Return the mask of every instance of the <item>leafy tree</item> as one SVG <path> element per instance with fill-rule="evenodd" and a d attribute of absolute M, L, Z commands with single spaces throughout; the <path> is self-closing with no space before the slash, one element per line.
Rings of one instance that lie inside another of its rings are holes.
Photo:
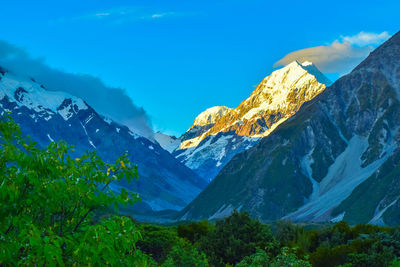
<path fill-rule="evenodd" d="M 176 231 L 171 228 L 160 226 L 145 224 L 140 226 L 140 232 L 142 233 L 143 239 L 138 242 L 137 246 L 140 250 L 153 257 L 153 259 L 160 263 L 164 262 L 168 254 L 172 248 L 177 242 L 179 238 L 177 235 Z"/>
<path fill-rule="evenodd" d="M 177 228 L 177 232 L 179 237 L 185 238 L 191 242 L 193 243 L 197 242 L 200 238 L 204 236 L 210 231 L 211 227 L 207 219 L 202 221 L 198 222 L 193 222 L 189 224 L 185 225 L 179 225 Z"/>
<path fill-rule="evenodd" d="M 396 259 L 392 261 L 390 265 L 390 267 L 400 267 L 400 259 Z"/>
<path fill-rule="evenodd" d="M 311 254 L 310 259 L 311 264 L 312 262 L 312 266 L 319 266 L 323 267 L 336 266 L 341 265 L 346 263 L 348 258 L 348 254 L 352 252 L 351 251 L 349 247 L 345 245 L 339 245 L 339 246 L 332 248 L 332 249 L 328 247 L 319 247 L 315 252 Z"/>
<path fill-rule="evenodd" d="M 216 226 L 214 230 L 210 231 L 208 235 L 203 238 L 199 241 L 199 247 L 201 251 L 205 252 L 208 257 L 210 263 L 215 266 L 225 266 L 225 264 L 235 264 L 242 260 L 246 256 L 253 255 L 256 251 L 256 247 L 264 249 L 270 249 L 276 247 L 275 240 L 268 225 L 263 224 L 257 220 L 251 219 L 248 213 L 242 212 L 240 213 L 235 210 L 230 216 L 222 220 L 216 222 Z"/>
<path fill-rule="evenodd" d="M 279 221 L 275 223 L 276 238 L 282 246 L 293 247 L 297 249 L 296 251 L 297 255 L 305 255 L 309 250 L 311 246 L 312 239 L 309 234 L 305 229 L 294 224 L 288 221 Z"/>
<path fill-rule="evenodd" d="M 197 249 L 193 247 L 191 243 L 183 239 L 179 239 L 177 243 L 173 247 L 171 251 L 168 255 L 166 261 L 160 266 L 165 267 L 176 267 L 174 266 L 183 267 L 189 266 L 198 267 L 204 267 L 208 266 L 208 262 L 204 253 L 200 253 Z"/>
<path fill-rule="evenodd" d="M 135 248 L 135 244 L 141 237 L 140 233 L 129 217 L 115 216 L 103 219 L 95 225 L 91 219 L 96 210 L 107 209 L 112 205 L 115 209 L 122 204 L 132 204 L 138 200 L 138 196 L 123 189 L 118 193 L 111 191 L 109 185 L 125 179 L 129 182 L 138 177 L 137 167 L 130 163 L 126 155 L 122 156 L 113 164 L 104 163 L 94 152 L 88 152 L 81 157 L 75 159 L 70 157 L 71 147 L 64 142 L 52 143 L 45 149 L 41 149 L 33 142 L 22 137 L 19 127 L 9 116 L 0 120 L 0 265 L 26 265 L 30 266 L 49 265 L 86 265 L 90 263 L 96 265 L 132 265 L 137 264 L 146 265 L 147 257 Z"/>
<path fill-rule="evenodd" d="M 300 259 L 296 256 L 295 252 L 287 247 L 283 247 L 280 253 L 276 257 L 270 258 L 265 251 L 258 248 L 257 249 L 256 253 L 250 256 L 245 257 L 241 262 L 236 265 L 236 267 L 244 267 L 248 266 L 253 267 L 276 267 L 280 266 L 284 267 L 288 266 L 301 267 L 311 267 L 311 265 L 308 261 Z"/>
<path fill-rule="evenodd" d="M 276 233 L 276 239 L 282 244 L 286 244 L 294 240 L 296 236 L 297 226 L 292 223 L 288 221 L 278 221 L 275 223 Z"/>
<path fill-rule="evenodd" d="M 271 262 L 271 259 L 264 250 L 257 248 L 256 249 L 256 253 L 255 253 L 252 255 L 244 257 L 243 260 L 236 264 L 236 267 L 248 267 L 246 266 L 253 267 L 269 267 Z"/>

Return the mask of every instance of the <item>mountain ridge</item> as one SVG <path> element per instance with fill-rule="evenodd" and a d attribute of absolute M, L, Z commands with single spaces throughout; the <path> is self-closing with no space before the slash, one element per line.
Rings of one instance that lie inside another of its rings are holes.
<path fill-rule="evenodd" d="M 120 155 L 128 151 L 132 162 L 139 165 L 139 180 L 130 185 L 123 181 L 121 185 L 114 184 L 110 187 L 117 191 L 124 187 L 140 193 L 143 201 L 137 205 L 136 211 L 155 211 L 167 209 L 173 209 L 178 210 L 185 206 L 205 185 L 198 176 L 163 149 L 156 143 L 131 131 L 128 127 L 113 121 L 99 114 L 83 100 L 63 92 L 47 91 L 45 87 L 26 77 L 19 76 L 2 68 L 0 76 L 0 110 L 11 114 L 13 118 L 21 127 L 22 132 L 26 135 L 30 135 L 41 146 L 45 146 L 52 141 L 64 140 L 75 146 L 75 156 L 79 156 L 87 150 L 96 150 L 104 161 L 113 162 Z"/>
<path fill-rule="evenodd" d="M 283 218 L 295 221 L 336 221 L 345 220 L 351 223 L 374 223 L 391 225 L 400 222 L 399 183 L 395 178 L 400 160 L 400 116 L 399 89 L 400 73 L 400 33 L 398 33 L 373 52 L 349 74 L 341 78 L 312 100 L 301 107 L 295 115 L 282 124 L 270 135 L 252 148 L 235 156 L 201 194 L 186 207 L 181 214 L 182 219 L 220 218 L 226 216 L 234 209 L 249 211 L 253 215 L 266 221 L 277 220 Z"/>

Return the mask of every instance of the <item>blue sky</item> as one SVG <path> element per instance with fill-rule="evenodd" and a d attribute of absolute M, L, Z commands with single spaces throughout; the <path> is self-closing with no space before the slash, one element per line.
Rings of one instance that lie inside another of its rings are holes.
<path fill-rule="evenodd" d="M 235 107 L 250 94 L 256 85 L 276 67 L 295 57 L 311 54 L 332 80 L 344 73 L 371 50 L 400 29 L 399 20 L 400 0 L 372 1 L 260 1 L 254 0 L 206 1 L 122 1 L 118 0 L 108 1 L 39 1 L 33 1 L 2 1 L 0 12 L 0 40 L 22 47 L 34 58 L 43 58 L 47 65 L 72 73 L 83 73 L 97 76 L 109 86 L 124 88 L 135 104 L 144 108 L 151 119 L 152 127 L 178 136 L 189 127 L 198 113 L 211 106 L 220 105 Z M 344 54 L 335 59 L 322 57 L 339 52 Z"/>

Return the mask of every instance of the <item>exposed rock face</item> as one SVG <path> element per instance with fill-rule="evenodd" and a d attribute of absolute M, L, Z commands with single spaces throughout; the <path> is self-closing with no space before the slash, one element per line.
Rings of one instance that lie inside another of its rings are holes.
<path fill-rule="evenodd" d="M 194 172 L 178 161 L 169 153 L 153 142 L 132 132 L 128 127 L 118 124 L 100 115 L 83 100 L 62 92 L 48 91 L 32 80 L 10 73 L 0 67 L 0 109 L 1 113 L 8 112 L 21 127 L 23 134 L 29 135 L 42 146 L 47 146 L 51 141 L 64 140 L 75 146 L 75 155 L 79 156 L 87 150 L 96 150 L 105 161 L 114 162 L 116 158 L 127 151 L 132 162 L 138 165 L 139 181 L 128 184 L 123 181 L 122 185 L 112 184 L 113 190 L 120 190 L 121 186 L 139 193 L 142 199 L 141 203 L 135 205 L 138 211 L 145 211 L 169 209 L 179 210 L 191 201 L 206 185 Z"/>
<path fill-rule="evenodd" d="M 226 165 L 234 155 L 252 147 L 263 137 L 268 135 L 281 123 L 289 118 L 298 111 L 302 104 L 312 99 L 324 90 L 330 82 L 312 63 L 308 62 L 301 63 L 293 62 L 283 68 L 275 71 L 261 82 L 249 97 L 245 100 L 235 109 L 230 109 L 226 107 L 213 107 L 200 114 L 196 119 L 192 126 L 180 139 L 182 143 L 172 154 L 202 177 L 208 182 L 212 180 L 222 167 Z"/>
<path fill-rule="evenodd" d="M 222 217 L 232 209 L 246 210 L 266 221 L 284 218 L 296 221 L 338 221 L 343 219 L 351 223 L 399 224 L 400 220 L 400 148 L 400 33 L 398 33 L 377 49 L 364 61 L 349 74 L 340 79 L 311 101 L 303 105 L 295 115 L 280 125 L 274 132 L 251 149 L 235 156 L 209 185 L 182 213 L 182 218 L 193 219 Z"/>

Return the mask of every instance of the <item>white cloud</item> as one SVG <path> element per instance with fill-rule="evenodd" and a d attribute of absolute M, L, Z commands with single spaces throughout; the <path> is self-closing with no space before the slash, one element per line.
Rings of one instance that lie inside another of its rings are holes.
<path fill-rule="evenodd" d="M 156 12 L 147 8 L 138 7 L 134 6 L 125 6 L 121 7 L 115 7 L 103 10 L 99 10 L 85 14 L 73 17 L 67 18 L 61 18 L 50 23 L 54 23 L 77 22 L 83 21 L 100 20 L 118 24 L 131 22 L 143 20 L 149 20 L 175 16 L 182 16 L 182 13 L 170 12 Z"/>
<path fill-rule="evenodd" d="M 105 12 L 101 13 L 96 13 L 95 16 L 100 17 L 105 17 L 110 16 L 110 13 L 108 12 Z"/>
<path fill-rule="evenodd" d="M 328 45 L 312 47 L 299 50 L 289 53 L 273 65 L 276 67 L 286 65 L 295 60 L 300 62 L 309 61 L 313 62 L 322 72 L 329 73 L 336 73 L 345 74 L 350 71 L 364 59 L 365 59 L 374 48 L 390 37 L 387 32 L 377 33 L 371 33 L 361 32 L 353 36 L 344 36 Z"/>
<path fill-rule="evenodd" d="M 343 41 L 343 42 L 347 42 L 353 45 L 362 46 L 374 45 L 378 45 L 387 40 L 390 36 L 388 32 L 384 31 L 385 32 L 379 33 L 361 32 L 355 35 L 351 36 L 340 36 Z"/>
<path fill-rule="evenodd" d="M 166 14 L 154 14 L 150 17 L 155 18 L 159 18 L 164 16 Z"/>

